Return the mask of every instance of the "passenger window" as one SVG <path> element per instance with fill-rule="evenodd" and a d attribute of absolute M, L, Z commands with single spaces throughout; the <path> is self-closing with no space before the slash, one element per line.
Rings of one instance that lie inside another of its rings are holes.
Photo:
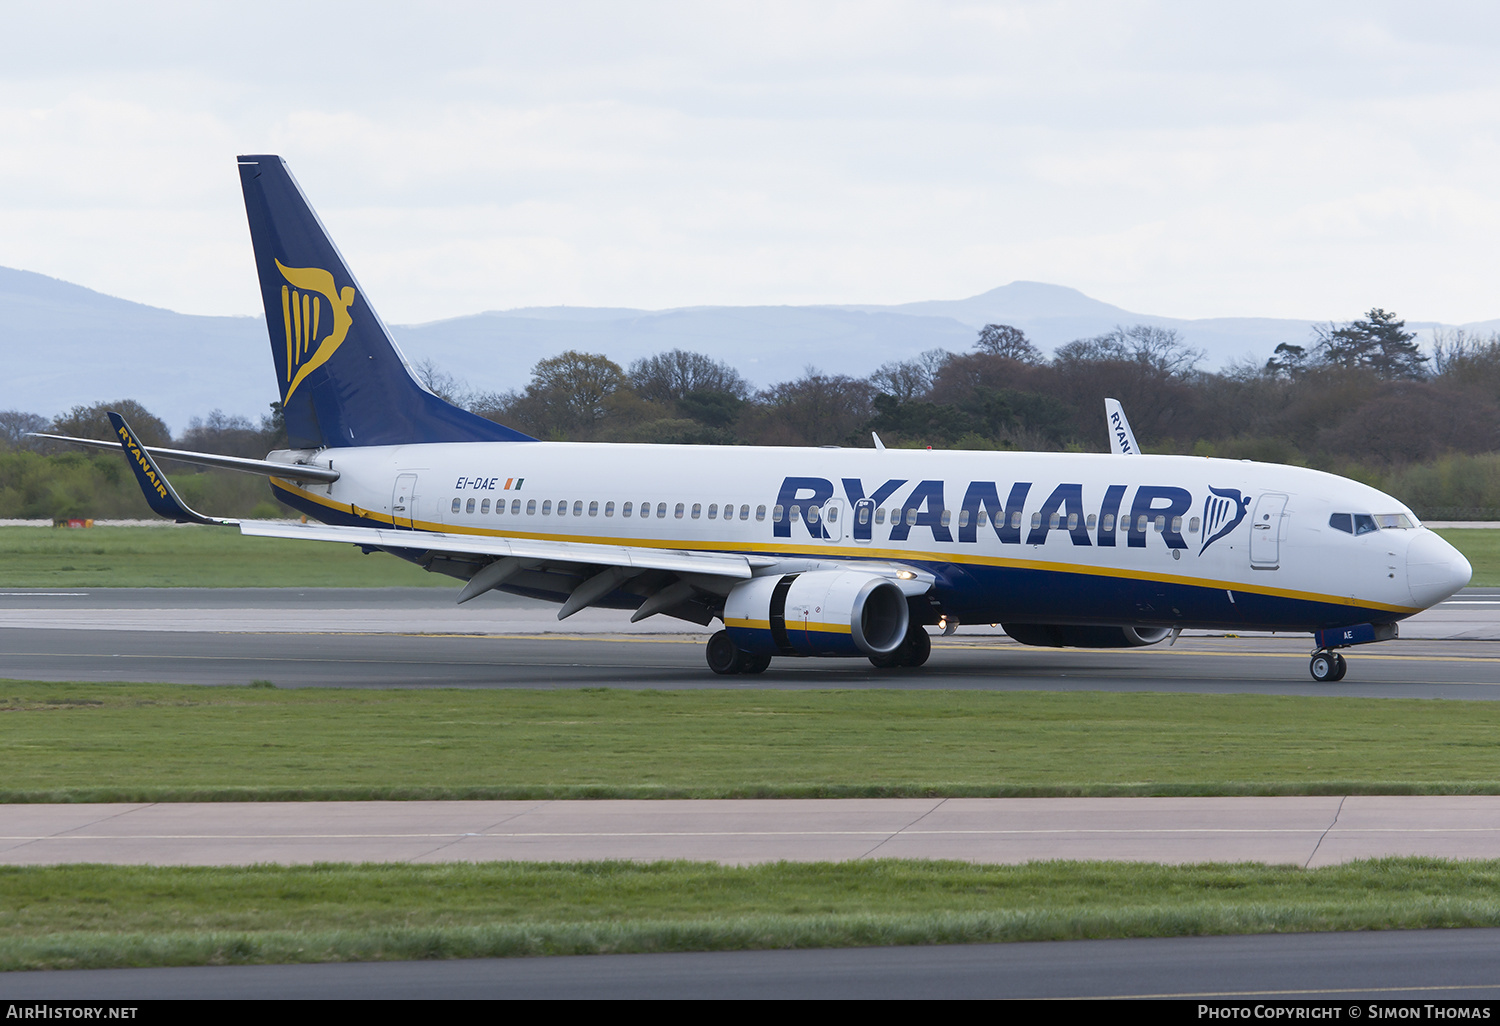
<path fill-rule="evenodd" d="M 599 507 L 599 503 L 596 501 L 591 501 L 588 510 L 588 514 L 590 517 L 594 517 L 598 515 Z"/>
<path fill-rule="evenodd" d="M 1012 513 L 1010 520 L 1010 526 L 1012 530 L 1017 530 L 1021 527 L 1022 513 L 1019 509 Z"/>
<path fill-rule="evenodd" d="M 472 498 L 469 498 L 466 503 L 465 512 L 471 514 L 475 512 L 476 499 Z"/>
<path fill-rule="evenodd" d="M 806 518 L 809 523 L 816 523 L 819 521 L 821 514 L 820 508 L 814 505 L 808 505 Z"/>
<path fill-rule="evenodd" d="M 1173 533 L 1180 534 L 1182 529 L 1182 516 L 1175 516 L 1172 521 L 1172 529 Z"/>
<path fill-rule="evenodd" d="M 963 529 L 969 525 L 970 517 L 970 511 L 966 509 L 960 511 L 959 515 L 958 526 Z"/>
<path fill-rule="evenodd" d="M 1138 516 L 1136 527 L 1136 533 L 1144 534 L 1146 532 L 1148 524 L 1148 518 L 1143 514 Z"/>
<path fill-rule="evenodd" d="M 1076 530 L 1078 526 L 1078 513 L 1069 513 L 1067 523 L 1067 528 L 1070 532 Z"/>
<path fill-rule="evenodd" d="M 674 511 L 674 518 L 679 519 L 683 518 L 685 507 L 683 503 L 676 503 Z"/>
<path fill-rule="evenodd" d="M 575 500 L 573 504 L 573 516 L 582 516 L 583 512 L 583 502 L 580 500 Z"/>
<path fill-rule="evenodd" d="M 870 521 L 870 509 L 866 506 L 860 506 L 857 515 L 857 522 L 861 525 L 867 525 Z"/>
<path fill-rule="evenodd" d="M 976 520 L 978 526 L 987 526 L 989 519 L 988 512 L 982 508 L 978 510 Z M 963 526 L 963 521 L 961 518 L 960 525 Z"/>
<path fill-rule="evenodd" d="M 612 500 L 605 503 L 604 515 L 607 519 L 613 517 L 615 510 L 615 504 Z"/>
<path fill-rule="evenodd" d="M 1040 529 L 1042 520 L 1041 517 L 1041 513 L 1038 511 L 1032 515 L 1031 522 L 1031 526 L 1033 530 Z"/>
<path fill-rule="evenodd" d="M 656 509 L 656 514 L 657 518 L 666 518 L 667 504 L 664 502 L 658 502 Z M 680 517 L 681 504 L 678 507 Z"/>
<path fill-rule="evenodd" d="M 826 518 L 829 522 L 834 523 L 838 522 L 839 507 L 833 506 L 827 511 Z"/>
<path fill-rule="evenodd" d="M 911 508 L 906 511 L 905 519 L 907 526 L 915 526 L 918 514 L 918 510 L 915 508 Z"/>
<path fill-rule="evenodd" d="M 1115 526 L 1115 514 L 1105 514 L 1102 520 L 1101 529 L 1106 532 L 1114 531 Z"/>
<path fill-rule="evenodd" d="M 718 505 L 715 503 L 709 505 L 707 513 L 708 519 L 712 520 L 716 519 L 717 515 Z"/>
<path fill-rule="evenodd" d="M 519 515 L 521 506 L 521 500 L 517 499 L 512 501 L 511 510 L 511 515 Z"/>
<path fill-rule="evenodd" d="M 461 508 L 461 498 L 455 497 L 452 501 L 451 512 L 456 514 L 460 512 Z"/>
<path fill-rule="evenodd" d="M 1378 529 L 1374 517 L 1366 514 L 1353 514 L 1355 535 L 1362 535 L 1375 532 Z"/>
<path fill-rule="evenodd" d="M 798 522 L 801 518 L 801 509 L 800 505 L 795 504 L 790 507 L 789 518 L 791 522 Z"/>
<path fill-rule="evenodd" d="M 1189 533 L 1197 533 L 1200 526 L 1200 519 L 1197 517 L 1192 517 L 1189 523 Z"/>
<path fill-rule="evenodd" d="M 1154 518 L 1153 526 L 1156 532 L 1160 533 L 1164 531 L 1166 522 L 1164 515 L 1159 515 Z"/>
<path fill-rule="evenodd" d="M 940 515 L 940 526 L 945 527 L 949 527 L 951 522 L 951 511 L 944 509 Z"/>
<path fill-rule="evenodd" d="M 627 518 L 632 515 L 633 507 L 633 502 L 625 502 L 621 509 L 621 516 Z"/>
<path fill-rule="evenodd" d="M 772 508 L 772 523 L 780 523 L 783 519 L 783 506 L 777 505 Z"/>
<path fill-rule="evenodd" d="M 1096 523 L 1096 514 L 1089 514 L 1085 523 L 1085 529 L 1090 531 L 1094 530 Z"/>
<path fill-rule="evenodd" d="M 551 514 L 552 502 L 551 500 L 546 500 L 542 503 L 541 514 L 545 516 Z"/>
<path fill-rule="evenodd" d="M 531 499 L 527 501 L 526 509 L 526 513 L 528 516 L 535 515 L 536 511 L 536 499 Z"/>
<path fill-rule="evenodd" d="M 1048 525 L 1049 529 L 1057 529 L 1060 525 L 1060 514 L 1055 512 L 1050 515 Z"/>
<path fill-rule="evenodd" d="M 491 501 L 487 498 L 481 501 L 480 512 L 482 514 L 488 514 L 490 509 Z"/>
<path fill-rule="evenodd" d="M 883 525 L 885 522 L 886 516 L 884 508 L 877 508 L 874 512 L 874 522 L 878 525 Z"/>
<path fill-rule="evenodd" d="M 764 521 L 766 514 L 766 507 L 763 505 L 758 505 L 756 512 L 756 521 Z M 749 509 L 748 505 L 741 505 L 740 520 L 747 519 Z"/>
<path fill-rule="evenodd" d="M 701 503 L 694 503 L 691 512 L 691 518 L 696 520 L 700 518 L 702 510 Z"/>

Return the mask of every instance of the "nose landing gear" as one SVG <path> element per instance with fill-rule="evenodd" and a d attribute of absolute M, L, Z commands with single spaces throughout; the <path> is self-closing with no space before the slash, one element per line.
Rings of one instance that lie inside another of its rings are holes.
<path fill-rule="evenodd" d="M 1347 671 L 1347 661 L 1342 655 L 1336 652 L 1318 652 L 1313 655 L 1310 664 L 1310 673 L 1314 680 L 1321 683 L 1326 682 L 1336 682 L 1343 679 Z"/>

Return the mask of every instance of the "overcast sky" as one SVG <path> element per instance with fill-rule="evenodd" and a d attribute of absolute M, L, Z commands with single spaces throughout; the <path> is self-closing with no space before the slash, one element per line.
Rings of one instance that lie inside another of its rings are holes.
<path fill-rule="evenodd" d="M 39 271 L 131 299 L 198 314 L 260 312 L 234 159 L 239 152 L 283 154 L 386 320 L 403 323 L 519 306 L 888 303 L 965 297 L 1018 279 L 1061 283 L 1137 312 L 1184 317 L 1247 315 L 1346 319 L 1378 304 L 1413 319 L 1456 323 L 1500 316 L 1500 6 L 1492 3 L 824 3 L 236 3 L 0 3 L 0 265 Z"/>

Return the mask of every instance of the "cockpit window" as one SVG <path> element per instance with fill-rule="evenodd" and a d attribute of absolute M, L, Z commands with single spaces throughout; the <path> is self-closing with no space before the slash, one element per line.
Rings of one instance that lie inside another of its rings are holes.
<path fill-rule="evenodd" d="M 1331 528 L 1347 533 L 1353 533 L 1352 515 L 1348 513 L 1334 513 L 1330 515 L 1329 524 Z"/>
<path fill-rule="evenodd" d="M 1354 514 L 1353 516 L 1355 529 L 1354 534 L 1359 535 L 1375 532 L 1378 528 L 1374 517 L 1367 514 Z"/>
<path fill-rule="evenodd" d="M 1412 529 L 1416 526 L 1407 515 L 1399 513 L 1375 514 L 1375 519 L 1380 529 Z"/>

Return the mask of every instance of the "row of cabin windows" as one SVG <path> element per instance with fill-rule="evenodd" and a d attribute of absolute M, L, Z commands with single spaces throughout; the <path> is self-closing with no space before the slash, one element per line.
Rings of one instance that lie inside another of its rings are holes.
<path fill-rule="evenodd" d="M 486 515 L 491 513 L 491 499 L 457 498 L 452 499 L 451 512 Z M 524 513 L 529 516 L 554 514 L 553 500 L 539 500 L 531 499 L 525 502 Z M 619 508 L 620 516 L 629 518 L 636 514 L 637 508 L 635 502 L 625 502 Z M 722 508 L 722 520 L 731 520 L 736 518 L 736 504 L 726 503 Z M 707 506 L 707 518 L 711 520 L 721 519 L 720 504 L 714 503 Z M 640 519 L 652 517 L 652 502 L 641 502 L 638 507 Z M 571 504 L 572 516 L 583 516 L 586 510 L 583 500 L 574 500 Z M 554 508 L 557 516 L 569 515 L 569 500 L 559 500 Z M 593 518 L 601 514 L 601 503 L 591 500 L 587 505 L 587 515 Z M 751 518 L 751 508 L 747 503 L 738 506 L 738 520 L 747 521 Z M 605 517 L 615 517 L 617 503 L 610 501 L 603 504 L 602 512 Z M 522 499 L 512 499 L 509 508 L 510 515 L 522 515 Z M 691 508 L 691 519 L 699 519 L 704 515 L 703 504 L 695 502 Z M 655 505 L 655 517 L 667 518 L 668 503 L 660 502 Z M 686 515 L 686 503 L 676 503 L 673 512 L 674 519 L 681 519 Z M 506 504 L 503 499 L 494 501 L 493 512 L 497 515 L 506 514 Z M 766 507 L 762 505 L 755 509 L 755 519 L 762 522 L 766 516 Z"/>
<path fill-rule="evenodd" d="M 780 504 L 771 508 L 770 517 L 775 524 L 787 517 L 793 522 L 817 523 L 824 515 L 820 507 L 793 505 L 786 511 Z M 452 499 L 451 512 L 486 515 L 491 512 L 491 499 L 457 498 Z M 689 515 L 685 503 L 675 503 L 673 518 L 699 519 L 705 514 L 702 503 L 693 503 Z M 1144 533 L 1150 525 L 1159 533 L 1166 529 L 1166 516 L 1158 515 L 1153 519 L 1139 514 L 1136 530 Z M 899 508 L 873 510 L 874 524 L 899 523 L 902 513 Z M 1114 531 L 1117 527 L 1116 515 L 1108 514 L 1103 517 L 1103 531 Z M 628 518 L 635 514 L 635 503 L 625 501 L 620 508 L 620 516 Z M 735 503 L 726 503 L 722 508 L 722 520 L 735 519 Z M 1079 514 L 1069 513 L 1066 520 L 1066 530 L 1073 531 L 1079 527 Z M 747 503 L 738 506 L 738 520 L 749 521 L 752 509 Z M 1049 516 L 1049 530 L 1064 527 L 1061 514 L 1054 513 Z M 905 520 L 908 527 L 917 525 L 918 510 L 905 509 Z M 575 499 L 570 507 L 573 516 L 584 516 L 584 501 Z M 715 503 L 707 506 L 707 520 L 720 519 L 720 506 Z M 960 510 L 957 518 L 959 528 L 970 526 L 969 510 Z M 869 507 L 859 507 L 858 523 L 869 524 L 871 511 Z M 1009 521 L 1012 529 L 1021 528 L 1022 512 L 1013 510 Z M 540 515 L 554 515 L 552 499 L 540 502 Z M 561 500 L 556 503 L 556 516 L 569 515 L 569 501 Z M 645 518 L 652 516 L 652 503 L 641 502 L 638 516 Z M 510 515 L 521 515 L 522 499 L 512 499 L 509 508 Z M 525 501 L 525 515 L 538 514 L 538 500 Z M 589 501 L 586 514 L 592 517 L 600 515 L 600 502 Z M 655 505 L 655 517 L 665 519 L 669 504 L 660 502 Z M 951 510 L 942 510 L 940 524 L 948 528 L 954 518 Z M 614 517 L 617 505 L 611 500 L 603 505 L 603 516 Z M 1098 521 L 1096 514 L 1089 514 L 1084 521 L 1085 530 L 1093 531 Z M 1173 533 L 1182 533 L 1183 517 L 1174 516 L 1171 523 Z M 982 509 L 977 512 L 977 525 L 989 525 L 988 511 Z M 766 520 L 767 506 L 761 505 L 755 508 L 755 520 Z M 506 512 L 505 500 L 496 500 L 493 513 L 501 516 Z M 839 509 L 835 506 L 826 511 L 829 522 L 837 522 Z M 1031 515 L 1031 529 L 1041 528 L 1041 512 Z M 1129 530 L 1129 516 L 1118 518 L 1118 531 Z M 1199 531 L 1199 517 L 1192 517 L 1188 525 L 1189 533 Z M 1004 517 L 1003 513 L 995 518 L 995 526 L 1004 527 Z"/>

